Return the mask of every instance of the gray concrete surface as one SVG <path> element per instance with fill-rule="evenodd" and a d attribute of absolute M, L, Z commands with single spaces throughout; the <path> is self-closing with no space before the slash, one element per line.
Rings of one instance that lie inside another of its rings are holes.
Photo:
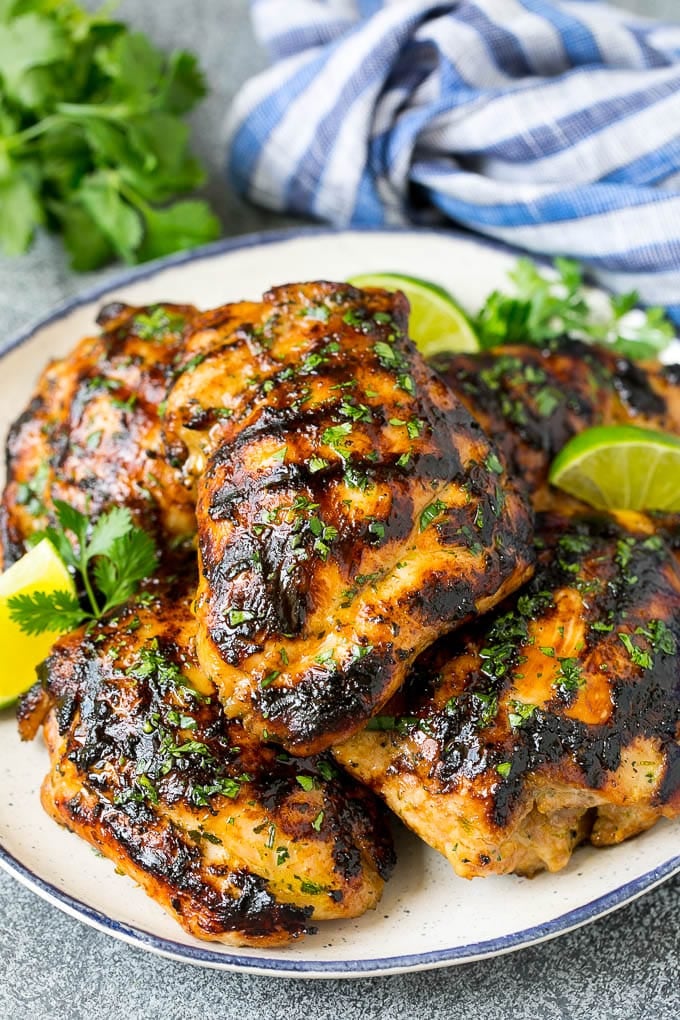
<path fill-rule="evenodd" d="M 130 948 L 67 917 L 0 872 L 0 1020 L 156 1020 L 202 1020 L 213 1017 L 230 1020 L 295 1018 L 365 1020 L 435 1020 L 439 1018 L 474 1020 L 550 1020 L 562 1018 L 617 1020 L 662 1020 L 680 1017 L 680 927 L 680 878 L 674 879 L 608 918 L 545 945 L 485 962 L 425 973 L 346 982 L 281 980 L 199 970 Z M 220 213 L 228 235 L 284 224 L 286 220 L 245 206 L 225 188 L 221 175 L 223 156 L 222 122 L 226 103 L 238 84 L 265 62 L 250 33 L 244 0 L 126 0 L 119 5 L 120 16 L 141 27 L 167 48 L 181 44 L 199 53 L 212 85 L 211 95 L 194 117 L 196 147 L 211 171 L 207 191 Z M 0 340 L 112 270 L 88 278 L 71 274 L 57 242 L 44 236 L 25 259 L 0 260 Z M 621 0 L 621 6 L 649 15 L 680 18 L 680 0 Z"/>

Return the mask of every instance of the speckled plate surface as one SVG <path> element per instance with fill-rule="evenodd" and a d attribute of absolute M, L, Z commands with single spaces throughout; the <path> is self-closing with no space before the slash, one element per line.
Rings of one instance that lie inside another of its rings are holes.
<path fill-rule="evenodd" d="M 569 867 L 557 875 L 542 874 L 532 880 L 510 877 L 465 882 L 454 875 L 446 862 L 409 833 L 397 832 L 399 863 L 378 910 L 353 922 L 323 924 L 319 933 L 286 950 L 237 950 L 192 939 L 129 879 L 115 875 L 112 863 L 95 855 L 85 843 L 53 823 L 39 806 L 39 786 L 48 764 L 42 743 L 20 744 L 12 712 L 0 713 L 0 865 L 37 893 L 77 918 L 139 947 L 194 964 L 280 976 L 355 977 L 417 970 L 470 961 L 516 949 L 561 934 L 617 908 L 680 870 L 680 821 L 659 823 L 654 829 L 618 847 L 601 850 L 585 847 L 576 852 Z M 92 331 L 98 305 L 114 298 L 142 304 L 166 299 L 206 306 L 243 298 L 257 298 L 268 286 L 297 279 L 342 279 L 361 272 L 388 270 L 427 277 L 454 291 L 464 305 L 474 309 L 491 289 L 503 285 L 514 257 L 503 249 L 452 234 L 424 231 L 336 232 L 308 230 L 235 239 L 135 270 L 65 306 L 8 345 L 0 367 L 0 433 L 5 436 L 8 425 L 25 406 L 38 372 L 50 355 L 65 354 L 78 338 Z"/>

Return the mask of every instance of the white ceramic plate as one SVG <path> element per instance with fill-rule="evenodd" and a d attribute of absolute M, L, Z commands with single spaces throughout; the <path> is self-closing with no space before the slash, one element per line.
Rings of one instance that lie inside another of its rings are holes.
<path fill-rule="evenodd" d="M 0 714 L 0 864 L 21 881 L 64 911 L 125 941 L 166 956 L 206 966 L 283 976 L 365 976 L 431 968 L 490 956 L 556 936 L 619 907 L 680 870 L 680 822 L 664 823 L 620 847 L 601 850 L 582 848 L 576 852 L 569 867 L 557 875 L 543 874 L 532 880 L 509 877 L 466 882 L 454 876 L 445 860 L 405 831 L 398 834 L 399 865 L 378 910 L 354 922 L 323 924 L 319 933 L 286 950 L 236 950 L 192 939 L 130 880 L 116 875 L 110 862 L 96 856 L 84 842 L 57 826 L 41 811 L 38 792 L 48 762 L 41 741 L 20 745 L 12 713 Z M 515 258 L 504 250 L 456 235 L 426 231 L 334 232 L 311 230 L 235 239 L 135 271 L 61 309 L 10 344 L 0 372 L 0 430 L 1 434 L 25 405 L 37 374 L 50 355 L 65 354 L 77 339 L 92 330 L 97 309 L 104 300 L 118 299 L 140 304 L 167 299 L 207 306 L 243 298 L 255 298 L 272 284 L 309 279 L 341 279 L 360 272 L 391 270 L 427 277 L 452 290 L 465 305 L 475 309 L 492 288 L 502 286 Z"/>

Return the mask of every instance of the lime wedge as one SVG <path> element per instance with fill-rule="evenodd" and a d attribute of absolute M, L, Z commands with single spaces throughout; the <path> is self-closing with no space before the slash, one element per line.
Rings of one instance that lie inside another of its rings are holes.
<path fill-rule="evenodd" d="M 443 288 L 431 282 L 419 278 L 395 273 L 386 272 L 357 275 L 350 278 L 348 282 L 360 288 L 379 288 L 392 291 L 401 290 L 408 299 L 411 309 L 409 328 L 411 337 L 424 357 L 429 358 L 445 353 L 473 352 L 479 350 L 479 342 L 467 316 L 452 296 Z"/>
<path fill-rule="evenodd" d="M 550 469 L 549 479 L 552 484 L 596 508 L 615 509 L 680 511 L 680 438 L 665 433 L 629 426 L 606 426 L 587 429 L 570 440 L 556 457 Z"/>
<path fill-rule="evenodd" d="M 48 654 L 60 632 L 48 632 L 37 635 L 27 635 L 10 616 L 8 602 L 11 596 L 38 591 L 49 593 L 60 590 L 75 594 L 74 582 L 67 568 L 50 542 L 45 538 L 22 557 L 0 576 L 0 647 L 2 651 L 2 660 L 0 664 L 0 709 L 10 705 L 35 682 L 35 668 Z"/>

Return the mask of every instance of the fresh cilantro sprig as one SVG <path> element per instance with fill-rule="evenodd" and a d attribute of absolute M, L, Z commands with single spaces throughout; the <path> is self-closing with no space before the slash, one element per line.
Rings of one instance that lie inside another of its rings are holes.
<path fill-rule="evenodd" d="M 596 309 L 583 283 L 583 274 L 580 266 L 572 260 L 557 258 L 553 270 L 541 268 L 528 259 L 520 259 L 509 275 L 514 285 L 514 294 L 496 290 L 490 294 L 474 321 L 474 326 L 483 349 L 506 343 L 531 343 L 539 345 L 564 335 L 605 344 L 627 357 L 644 358 L 657 356 L 676 335 L 662 308 L 638 309 L 639 296 L 635 291 L 608 298 L 604 309 Z"/>
<path fill-rule="evenodd" d="M 118 257 L 132 264 L 215 239 L 221 226 L 203 200 L 170 201 L 180 194 L 193 190 L 204 181 L 204 171 L 188 149 L 188 128 L 182 118 L 207 91 L 195 57 L 181 50 L 164 56 L 146 37 L 109 18 L 104 9 L 90 14 L 74 0 L 0 0 L 0 248 L 10 255 L 25 252 L 40 224 L 61 233 L 75 269 L 87 271 Z"/>
<path fill-rule="evenodd" d="M 116 507 L 101 516 L 90 530 L 89 518 L 61 500 L 55 500 L 54 504 L 59 527 L 49 527 L 34 536 L 34 540 L 49 539 L 66 565 L 74 571 L 81 581 L 85 594 L 84 607 L 77 596 L 67 591 L 21 593 L 8 599 L 10 616 L 26 633 L 35 635 L 48 631 L 59 632 L 73 629 L 85 621 L 99 619 L 116 606 L 126 601 L 135 593 L 140 582 L 152 574 L 157 564 L 157 553 L 153 540 L 140 528 L 134 525 L 129 509 Z"/>

